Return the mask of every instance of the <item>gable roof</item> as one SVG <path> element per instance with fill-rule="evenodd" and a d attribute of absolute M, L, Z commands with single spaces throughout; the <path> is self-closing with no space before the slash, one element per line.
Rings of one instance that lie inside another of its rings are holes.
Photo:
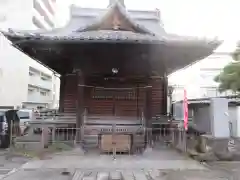
<path fill-rule="evenodd" d="M 133 30 L 139 33 L 147 34 L 155 36 L 154 35 L 154 33 L 153 33 L 147 29 L 143 26 L 142 26 L 134 21 L 128 14 L 125 8 L 119 1 L 115 1 L 115 3 L 113 3 L 108 7 L 108 11 L 101 17 L 95 22 L 92 24 L 82 28 L 78 29 L 77 32 L 81 32 L 88 31 L 97 30 L 97 29 L 101 24 L 102 23 L 107 19 L 112 16 L 116 15 L 118 12 L 121 17 L 122 15 L 122 19 L 119 20 L 121 21 L 126 20 L 128 23 L 128 25 L 132 26 L 132 30 Z"/>

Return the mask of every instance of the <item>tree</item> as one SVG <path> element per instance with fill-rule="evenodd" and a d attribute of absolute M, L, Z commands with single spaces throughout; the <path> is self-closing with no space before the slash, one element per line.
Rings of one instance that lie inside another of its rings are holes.
<path fill-rule="evenodd" d="M 216 76 L 214 80 L 219 83 L 219 91 L 222 92 L 229 90 L 231 90 L 234 92 L 240 92 L 240 44 L 234 53 L 232 54 L 234 61 L 224 67 L 222 72 L 218 75 Z"/>

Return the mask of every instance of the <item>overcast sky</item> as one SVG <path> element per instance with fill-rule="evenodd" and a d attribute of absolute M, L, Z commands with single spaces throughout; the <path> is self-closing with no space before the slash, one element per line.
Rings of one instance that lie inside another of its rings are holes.
<path fill-rule="evenodd" d="M 227 40 L 230 45 L 226 45 L 227 48 L 222 48 L 223 50 L 227 49 L 232 49 L 232 42 L 235 42 L 235 39 L 240 39 L 240 23 L 238 23 L 240 19 L 240 0 L 125 0 L 125 2 L 127 9 L 150 10 L 160 9 L 162 18 L 166 31 L 183 35 L 205 36 L 210 37 L 218 36 L 221 39 Z M 108 0 L 57 0 L 57 24 L 61 26 L 65 24 L 69 14 L 68 10 L 69 4 L 74 4 L 78 5 L 82 7 L 88 7 L 105 8 L 108 4 Z"/>
<path fill-rule="evenodd" d="M 240 23 L 238 23 L 240 18 L 240 1 L 238 0 L 146 0 L 125 0 L 125 3 L 128 9 L 149 10 L 160 9 L 165 28 L 168 32 L 172 32 L 180 34 L 204 36 L 218 36 L 225 39 L 234 39 L 236 35 L 240 37 L 239 29 L 240 31 Z M 105 8 L 108 4 L 108 0 L 57 0 L 58 5 L 57 12 L 58 17 L 57 20 L 58 24 L 63 25 L 68 15 L 67 7 L 73 3 L 78 5 L 82 7 L 90 7 Z"/>

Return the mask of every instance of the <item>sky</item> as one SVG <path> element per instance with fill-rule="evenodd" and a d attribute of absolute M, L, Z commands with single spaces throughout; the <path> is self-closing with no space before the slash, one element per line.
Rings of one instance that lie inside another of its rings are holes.
<path fill-rule="evenodd" d="M 148 10 L 154 10 L 157 8 L 160 10 L 163 23 L 166 31 L 171 33 L 175 33 L 180 35 L 184 35 L 206 37 L 217 37 L 227 41 L 229 49 L 231 49 L 231 44 L 237 40 L 235 39 L 240 39 L 240 23 L 238 23 L 240 18 L 240 13 L 239 9 L 240 5 L 240 0 L 146 0 L 125 0 L 125 2 L 127 9 Z M 57 0 L 57 16 L 56 20 L 58 25 L 61 26 L 65 25 L 69 15 L 68 8 L 70 4 L 74 4 L 83 7 L 106 8 L 108 4 L 108 0 Z M 221 50 L 225 50 L 222 47 Z"/>

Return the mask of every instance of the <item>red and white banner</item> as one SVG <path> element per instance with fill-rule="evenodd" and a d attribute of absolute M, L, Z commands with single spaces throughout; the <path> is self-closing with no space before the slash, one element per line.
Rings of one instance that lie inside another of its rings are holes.
<path fill-rule="evenodd" d="M 184 116 L 184 129 L 187 130 L 188 130 L 188 105 L 187 92 L 185 88 L 184 90 L 184 97 L 183 102 Z"/>

